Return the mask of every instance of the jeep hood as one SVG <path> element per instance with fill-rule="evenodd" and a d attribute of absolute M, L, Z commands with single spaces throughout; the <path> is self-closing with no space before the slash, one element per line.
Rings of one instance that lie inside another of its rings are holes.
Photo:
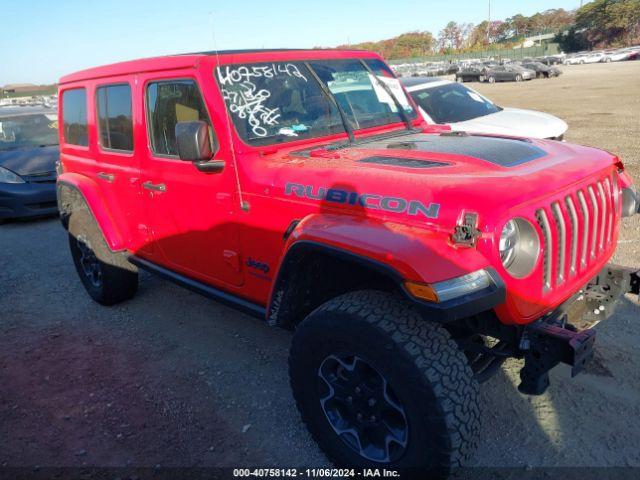
<path fill-rule="evenodd" d="M 433 224 L 448 228 L 455 224 L 462 210 L 467 209 L 495 213 L 512 209 L 520 205 L 554 195 L 574 184 L 613 172 L 616 157 L 604 151 L 557 141 L 460 134 L 411 133 L 388 138 L 363 140 L 353 145 L 335 150 L 325 147 L 290 154 L 288 162 L 302 168 L 296 171 L 287 171 L 286 178 L 279 178 L 278 183 L 294 182 L 305 187 L 310 194 L 304 196 L 310 200 L 317 199 L 331 189 L 381 198 L 398 198 L 410 205 L 414 200 L 426 205 L 437 204 L 439 211 L 438 220 Z M 421 218 L 405 216 L 401 221 L 412 223 Z M 387 216 L 386 212 L 375 210 L 366 215 Z M 312 174 L 308 178 L 302 172 Z"/>

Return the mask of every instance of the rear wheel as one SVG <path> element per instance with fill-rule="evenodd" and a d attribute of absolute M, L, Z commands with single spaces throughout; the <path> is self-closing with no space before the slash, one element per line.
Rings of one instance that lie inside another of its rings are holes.
<path fill-rule="evenodd" d="M 491 75 L 487 77 L 487 79 L 488 83 L 492 84 L 495 83 L 495 77 Z"/>
<path fill-rule="evenodd" d="M 436 324 L 424 321 L 419 313 L 392 294 L 373 291 L 361 291 L 346 294 L 329 301 L 313 312 L 300 324 L 293 338 L 289 361 L 291 386 L 300 412 L 312 435 L 330 459 L 339 466 L 370 468 L 421 468 L 444 474 L 471 456 L 476 446 L 479 427 L 478 386 L 465 356 L 443 328 Z"/>
<path fill-rule="evenodd" d="M 138 274 L 136 268 L 127 261 L 123 254 L 110 251 L 97 224 L 87 208 L 83 206 L 73 211 L 69 219 L 69 244 L 72 257 L 79 277 L 88 294 L 97 302 L 103 305 L 112 305 L 128 299 L 135 295 L 138 285 Z"/>

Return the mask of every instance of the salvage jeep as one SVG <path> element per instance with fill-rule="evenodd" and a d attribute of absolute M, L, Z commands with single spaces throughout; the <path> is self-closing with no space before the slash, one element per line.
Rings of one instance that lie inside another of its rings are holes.
<path fill-rule="evenodd" d="M 638 272 L 608 263 L 615 249 L 623 217 L 637 214 L 640 201 L 620 159 L 604 151 L 557 141 L 455 132 L 425 123 L 386 63 L 372 52 L 328 50 L 210 51 L 134 61 L 90 69 L 63 77 L 59 83 L 61 164 L 57 185 L 59 207 L 77 272 L 91 298 L 107 306 L 132 298 L 138 286 L 138 268 L 146 270 L 294 332 L 289 357 L 290 384 L 303 421 L 330 460 L 343 467 L 433 468 L 446 474 L 471 456 L 479 440 L 480 411 L 479 384 L 492 376 L 507 358 L 522 358 L 520 392 L 541 395 L 549 385 L 549 371 L 560 363 L 571 365 L 573 375 L 583 370 L 594 352 L 595 323 L 608 317 L 622 294 L 638 293 Z"/>

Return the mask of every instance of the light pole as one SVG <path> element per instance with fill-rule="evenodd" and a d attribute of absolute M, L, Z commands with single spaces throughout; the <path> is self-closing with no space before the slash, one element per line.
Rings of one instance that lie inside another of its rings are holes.
<path fill-rule="evenodd" d="M 490 43 L 490 39 L 491 21 L 491 0 L 488 0 L 488 16 L 487 35 L 487 39 L 488 43 Z"/>

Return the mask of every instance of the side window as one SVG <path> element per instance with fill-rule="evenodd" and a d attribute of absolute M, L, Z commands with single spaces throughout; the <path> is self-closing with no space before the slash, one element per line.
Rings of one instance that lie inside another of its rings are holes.
<path fill-rule="evenodd" d="M 147 117 L 149 125 L 148 130 L 152 149 L 155 154 L 171 156 L 178 156 L 175 134 L 175 126 L 177 122 L 196 121 L 205 121 L 211 126 L 200 92 L 194 80 L 172 80 L 150 83 L 147 88 Z"/>
<path fill-rule="evenodd" d="M 64 91 L 62 100 L 63 116 L 63 129 L 64 139 L 66 143 L 80 146 L 88 146 L 87 108 L 86 88 L 79 88 Z"/>
<path fill-rule="evenodd" d="M 98 123 L 100 144 L 103 148 L 124 151 L 133 151 L 133 131 L 132 112 L 131 89 L 129 85 L 112 85 L 98 88 L 96 93 L 97 99 L 97 107 Z"/>

